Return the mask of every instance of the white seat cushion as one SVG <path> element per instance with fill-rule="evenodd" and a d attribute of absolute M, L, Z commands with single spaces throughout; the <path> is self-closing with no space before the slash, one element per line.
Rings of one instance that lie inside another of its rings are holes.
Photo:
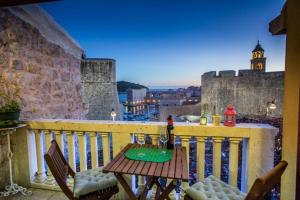
<path fill-rule="evenodd" d="M 202 181 L 198 182 L 190 187 L 187 191 L 188 196 L 189 196 L 194 200 L 243 200 L 246 196 L 246 194 L 239 191 L 239 189 L 230 185 L 225 183 L 217 178 L 213 176 L 208 177 Z"/>
<path fill-rule="evenodd" d="M 74 197 L 79 198 L 79 196 L 82 196 L 96 191 L 101 190 L 117 185 L 117 180 L 113 174 L 111 173 L 102 173 L 102 168 L 97 168 L 99 169 L 85 170 L 87 171 L 77 172 L 74 177 L 74 186 L 73 190 L 74 194 Z"/>

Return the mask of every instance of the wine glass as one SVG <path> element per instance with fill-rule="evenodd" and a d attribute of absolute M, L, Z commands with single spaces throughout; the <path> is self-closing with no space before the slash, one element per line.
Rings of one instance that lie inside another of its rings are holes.
<path fill-rule="evenodd" d="M 167 132 L 163 131 L 165 132 L 161 132 L 160 136 L 160 140 L 163 144 L 163 147 L 166 148 L 166 144 L 169 138 L 168 139 L 168 135 Z M 166 152 L 164 149 L 163 151 L 164 155 Z"/>
<path fill-rule="evenodd" d="M 136 137 L 137 141 L 137 143 L 141 145 L 145 144 L 145 140 L 143 136 L 139 135 L 137 135 L 137 139 Z"/>
<path fill-rule="evenodd" d="M 136 138 L 137 143 L 141 145 L 145 144 L 145 140 L 144 135 L 137 135 Z M 139 151 L 138 156 L 141 158 L 145 156 L 145 153 L 141 152 L 140 153 Z"/>

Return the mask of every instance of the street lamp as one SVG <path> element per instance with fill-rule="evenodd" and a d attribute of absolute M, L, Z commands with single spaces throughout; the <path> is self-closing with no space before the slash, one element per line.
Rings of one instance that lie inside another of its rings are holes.
<path fill-rule="evenodd" d="M 116 113 L 114 109 L 112 109 L 111 114 L 110 114 L 112 118 L 113 121 L 115 121 L 115 118 L 117 114 Z"/>

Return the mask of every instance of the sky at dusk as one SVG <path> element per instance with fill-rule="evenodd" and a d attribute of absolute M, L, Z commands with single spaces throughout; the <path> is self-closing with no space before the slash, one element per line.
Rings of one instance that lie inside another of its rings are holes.
<path fill-rule="evenodd" d="M 285 42 L 285 36 L 272 36 L 268 31 L 268 23 L 278 15 L 284 3 L 284 0 L 147 0 L 64 0 L 55 2 L 46 3 L 41 5 L 79 44 L 85 50 L 87 57 L 108 58 L 116 58 L 117 80 L 123 80 L 155 87 L 201 85 L 201 75 L 208 71 L 250 69 L 251 52 L 259 39 L 264 50 L 267 60 L 267 71 L 273 71 L 284 70 Z"/>

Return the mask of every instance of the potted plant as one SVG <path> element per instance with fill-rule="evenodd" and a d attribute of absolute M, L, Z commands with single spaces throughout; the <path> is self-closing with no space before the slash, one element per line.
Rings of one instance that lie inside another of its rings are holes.
<path fill-rule="evenodd" d="M 20 89 L 19 85 L 17 81 L 18 79 L 18 74 L 16 74 L 10 78 L 9 78 L 3 74 L 0 74 L 0 127 L 3 127 L 12 126 L 16 125 L 18 120 L 19 120 L 20 110 Z"/>

